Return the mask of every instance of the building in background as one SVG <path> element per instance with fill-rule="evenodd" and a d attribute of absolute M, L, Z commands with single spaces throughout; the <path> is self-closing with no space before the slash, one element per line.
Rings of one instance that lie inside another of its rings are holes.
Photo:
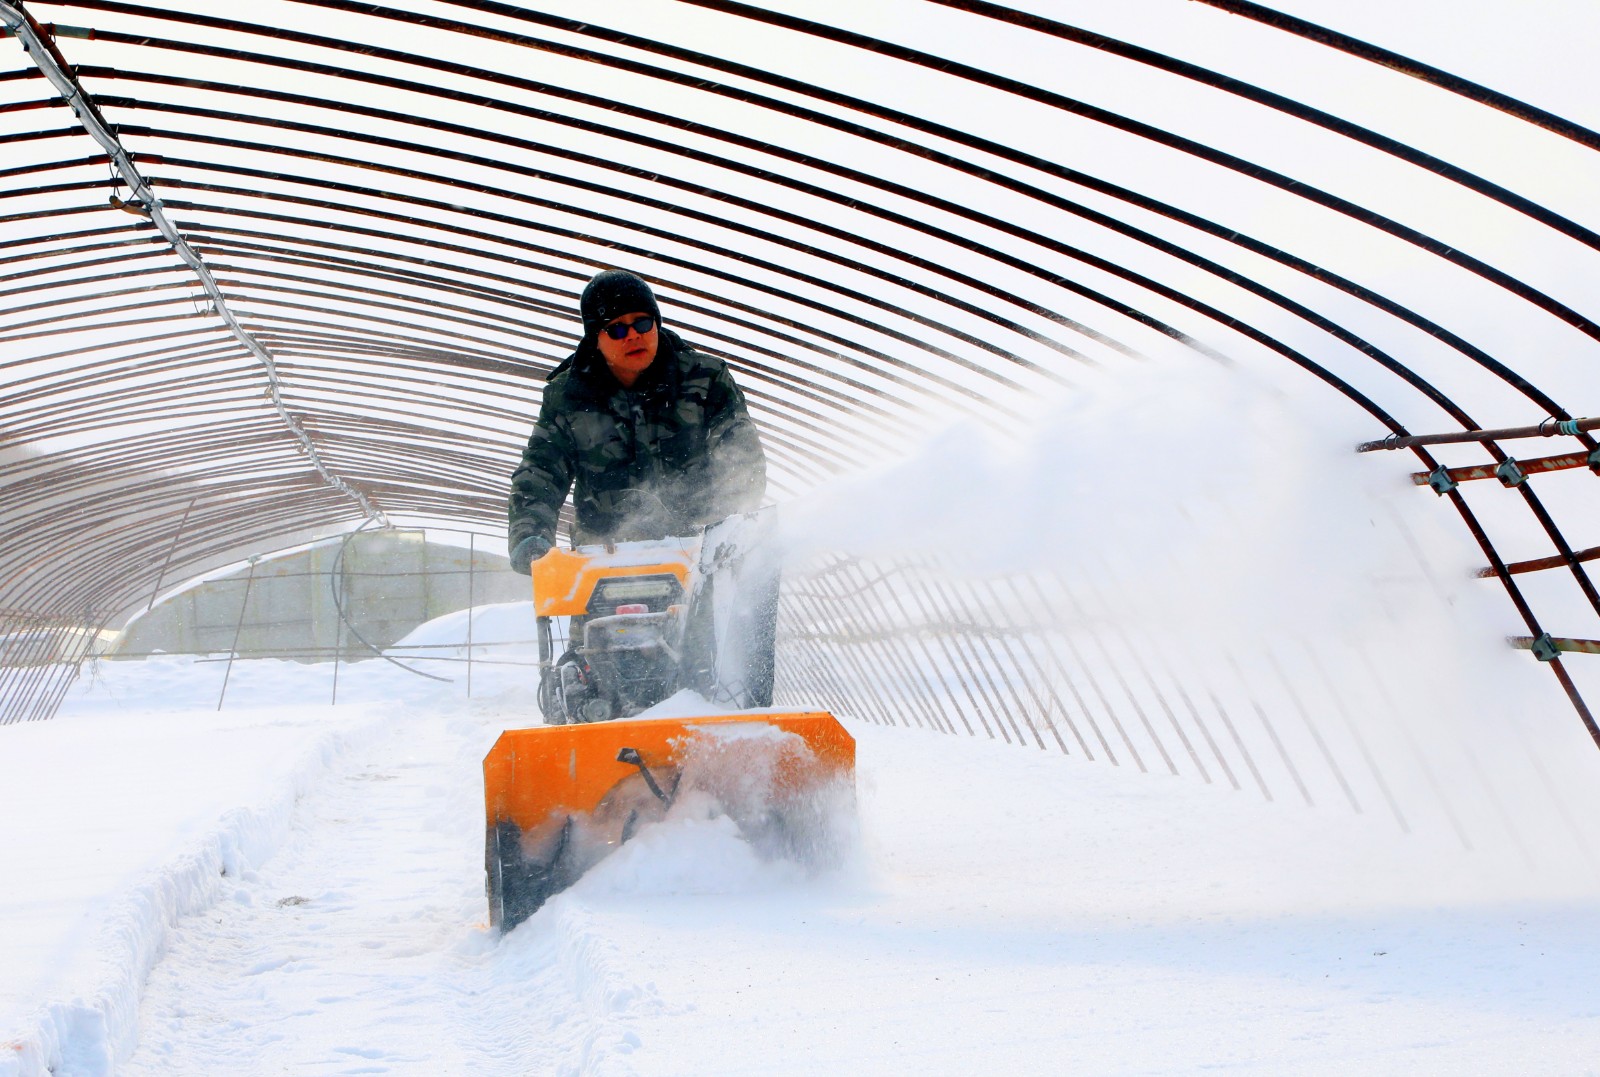
<path fill-rule="evenodd" d="M 352 534 L 252 563 L 169 595 L 127 624 L 112 653 L 114 657 L 143 657 L 154 653 L 227 654 L 312 661 L 361 659 L 390 646 L 426 621 L 473 605 L 529 600 L 527 579 L 511 572 L 504 555 L 429 540 L 421 529 L 390 529 Z"/>

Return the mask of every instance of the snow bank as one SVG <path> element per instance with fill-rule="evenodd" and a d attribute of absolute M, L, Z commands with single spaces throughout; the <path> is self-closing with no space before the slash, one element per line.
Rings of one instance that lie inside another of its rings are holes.
<path fill-rule="evenodd" d="M 50 723 L 7 732 L 5 753 L 0 754 L 0 815 L 39 824 L 8 827 L 0 905 L 7 910 L 6 961 L 0 965 L 0 1009 L 9 1057 L 0 1056 L 0 1071 L 30 1076 L 48 1073 L 109 1073 L 135 1043 L 141 987 L 179 920 L 211 906 L 280 846 L 296 798 L 348 752 L 377 721 L 374 710 L 292 709 L 204 713 L 136 712 L 94 716 L 65 714 Z"/>
<path fill-rule="evenodd" d="M 464 648 L 470 639 L 472 647 L 504 649 L 514 648 L 536 657 L 535 634 L 535 619 L 531 601 L 483 605 L 446 614 L 420 625 L 389 649 L 390 654 L 399 654 L 431 647 Z"/>

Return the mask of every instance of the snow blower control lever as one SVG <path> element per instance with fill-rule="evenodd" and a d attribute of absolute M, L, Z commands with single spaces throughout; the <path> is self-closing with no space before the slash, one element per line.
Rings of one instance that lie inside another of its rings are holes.
<path fill-rule="evenodd" d="M 671 797 L 662 790 L 651 773 L 637 749 L 632 747 L 623 747 L 616 757 L 618 761 L 638 768 L 644 781 L 652 793 L 667 807 L 671 807 Z"/>

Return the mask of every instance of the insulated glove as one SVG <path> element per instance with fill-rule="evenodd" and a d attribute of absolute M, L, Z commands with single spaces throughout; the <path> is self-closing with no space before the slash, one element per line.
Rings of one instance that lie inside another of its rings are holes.
<path fill-rule="evenodd" d="M 531 575 L 531 563 L 541 557 L 552 548 L 552 543 L 540 535 L 531 535 L 520 541 L 510 554 L 510 565 L 513 570 L 524 575 Z"/>

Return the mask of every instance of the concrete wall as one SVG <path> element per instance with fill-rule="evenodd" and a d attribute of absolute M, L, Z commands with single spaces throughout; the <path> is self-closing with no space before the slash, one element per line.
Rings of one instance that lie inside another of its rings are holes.
<path fill-rule="evenodd" d="M 425 621 L 469 606 L 529 599 L 529 579 L 511 572 L 504 555 L 427 541 L 424 531 L 396 529 L 361 533 L 321 543 L 307 550 L 263 560 L 226 577 L 213 577 L 166 599 L 128 624 L 113 654 L 130 657 L 154 653 L 228 653 L 236 647 L 239 654 L 315 660 L 352 659 L 372 654 L 357 636 L 382 650 Z"/>

